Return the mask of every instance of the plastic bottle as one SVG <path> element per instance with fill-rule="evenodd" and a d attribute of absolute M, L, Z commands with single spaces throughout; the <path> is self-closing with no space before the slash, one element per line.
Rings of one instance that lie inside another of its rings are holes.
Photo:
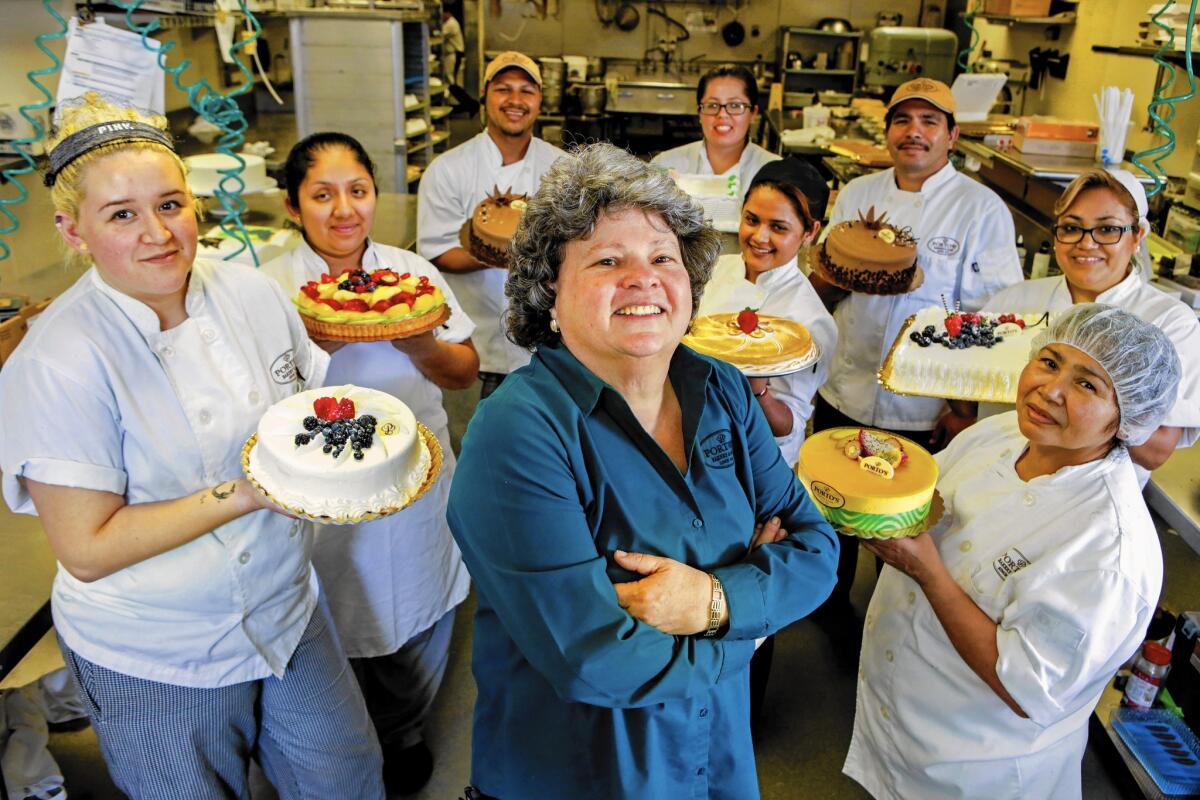
<path fill-rule="evenodd" d="M 1171 650 L 1156 642 L 1151 641 L 1144 644 L 1141 653 L 1133 665 L 1132 673 L 1126 684 L 1122 705 L 1139 709 L 1150 709 L 1154 702 L 1170 669 Z"/>
<path fill-rule="evenodd" d="M 1027 268 L 1027 262 L 1028 254 L 1024 244 L 1023 235 L 1018 234 L 1016 242 L 1016 248 L 1020 266 L 1023 272 L 1025 272 Z"/>
<path fill-rule="evenodd" d="M 1030 279 L 1035 279 L 1048 277 L 1051 258 L 1049 242 L 1043 241 L 1037 252 L 1033 257 L 1030 273 Z"/>

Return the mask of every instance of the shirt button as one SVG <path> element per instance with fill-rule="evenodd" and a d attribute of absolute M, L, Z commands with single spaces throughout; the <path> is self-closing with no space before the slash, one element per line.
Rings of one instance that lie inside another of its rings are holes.
<path fill-rule="evenodd" d="M 910 591 L 908 595 L 908 603 L 911 605 L 915 603 L 916 596 L 915 592 Z"/>
<path fill-rule="evenodd" d="M 167 345 L 162 347 L 159 351 L 160 355 L 165 358 L 169 358 L 173 356 L 175 351 L 171 346 Z"/>
<path fill-rule="evenodd" d="M 891 718 L 888 710 L 885 706 L 881 706 L 880 711 L 881 715 L 885 720 Z"/>
<path fill-rule="evenodd" d="M 198 415 L 198 420 L 203 424 L 207 424 L 211 421 L 212 417 L 211 413 L 207 410 L 201 410 Z"/>
<path fill-rule="evenodd" d="M 257 390 L 253 390 L 249 393 L 248 398 L 249 402 L 253 405 L 257 405 L 261 400 L 261 394 Z"/>
<path fill-rule="evenodd" d="M 706 717 L 708 713 L 708 709 L 706 708 L 702 708 L 699 712 L 699 716 L 700 718 L 704 718 Z"/>
<path fill-rule="evenodd" d="M 213 342 L 216 338 L 216 332 L 210 329 L 204 329 L 201 334 L 204 341 L 209 343 Z"/>
<path fill-rule="evenodd" d="M 698 767 L 696 774 L 699 776 L 703 776 L 705 773 L 705 769 L 704 767 L 700 767 L 699 769 Z"/>
<path fill-rule="evenodd" d="M 289 538 L 294 538 L 298 534 L 300 527 L 300 522 L 297 520 L 292 523 L 289 533 Z"/>
<path fill-rule="evenodd" d="M 960 551 L 964 553 L 969 552 L 972 548 L 972 543 L 970 540 L 966 540 L 961 542 L 959 546 Z"/>
<path fill-rule="evenodd" d="M 251 554 L 247 551 L 245 551 L 240 554 L 238 559 L 240 563 L 244 565 L 248 563 L 251 559 Z"/>
<path fill-rule="evenodd" d="M 1033 494 L 1027 491 L 1024 495 L 1023 500 L 1024 506 L 1031 507 L 1035 504 L 1036 500 Z"/>
<path fill-rule="evenodd" d="M 887 650 L 885 653 L 885 657 L 888 662 L 894 662 L 894 652 L 891 650 Z"/>
<path fill-rule="evenodd" d="M 692 522 L 692 527 L 698 529 L 703 527 L 703 522 L 700 518 L 695 518 Z"/>

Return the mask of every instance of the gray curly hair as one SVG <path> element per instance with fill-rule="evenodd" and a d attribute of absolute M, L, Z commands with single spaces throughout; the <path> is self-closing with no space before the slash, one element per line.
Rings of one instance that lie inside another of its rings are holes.
<path fill-rule="evenodd" d="M 517 345 L 528 349 L 560 341 L 560 334 L 550 331 L 550 310 L 555 304 L 557 280 L 566 243 L 590 236 L 601 213 L 637 208 L 658 215 L 679 240 L 682 260 L 690 280 L 694 313 L 719 251 L 719 234 L 705 222 L 701 207 L 681 191 L 668 175 L 613 145 L 598 143 L 579 147 L 556 161 L 543 178 L 538 191 L 531 199 L 511 243 L 512 262 L 504 291 L 510 303 L 506 318 L 507 337 Z"/>

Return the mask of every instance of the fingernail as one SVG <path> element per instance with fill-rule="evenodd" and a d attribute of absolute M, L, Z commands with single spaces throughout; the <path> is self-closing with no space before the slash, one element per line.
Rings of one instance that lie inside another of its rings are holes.
<path fill-rule="evenodd" d="M 621 550 L 617 549 L 619 550 L 614 551 L 615 556 L 618 557 L 623 557 L 627 555 L 626 551 Z"/>

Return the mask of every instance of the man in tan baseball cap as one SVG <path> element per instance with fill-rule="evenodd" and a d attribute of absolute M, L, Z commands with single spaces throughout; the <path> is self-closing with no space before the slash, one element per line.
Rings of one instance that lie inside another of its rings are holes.
<path fill-rule="evenodd" d="M 485 86 L 501 71 L 511 68 L 522 70 L 540 87 L 543 83 L 539 67 L 533 60 L 524 54 L 514 51 L 506 51 L 495 57 L 485 68 L 484 79 Z"/>
<path fill-rule="evenodd" d="M 912 99 L 921 99 L 926 101 L 943 111 L 952 115 L 956 113 L 956 103 L 950 87 L 938 80 L 927 78 L 918 78 L 907 82 L 898 87 L 892 97 L 887 107 L 889 111 L 904 101 Z"/>
<path fill-rule="evenodd" d="M 956 143 L 959 133 L 954 117 L 956 106 L 951 89 L 943 82 L 927 78 L 919 78 L 900 85 L 889 102 L 885 118 L 886 144 L 894 162 L 897 186 L 906 191 L 920 191 L 924 181 L 945 167 L 949 160 L 949 153 Z"/>

